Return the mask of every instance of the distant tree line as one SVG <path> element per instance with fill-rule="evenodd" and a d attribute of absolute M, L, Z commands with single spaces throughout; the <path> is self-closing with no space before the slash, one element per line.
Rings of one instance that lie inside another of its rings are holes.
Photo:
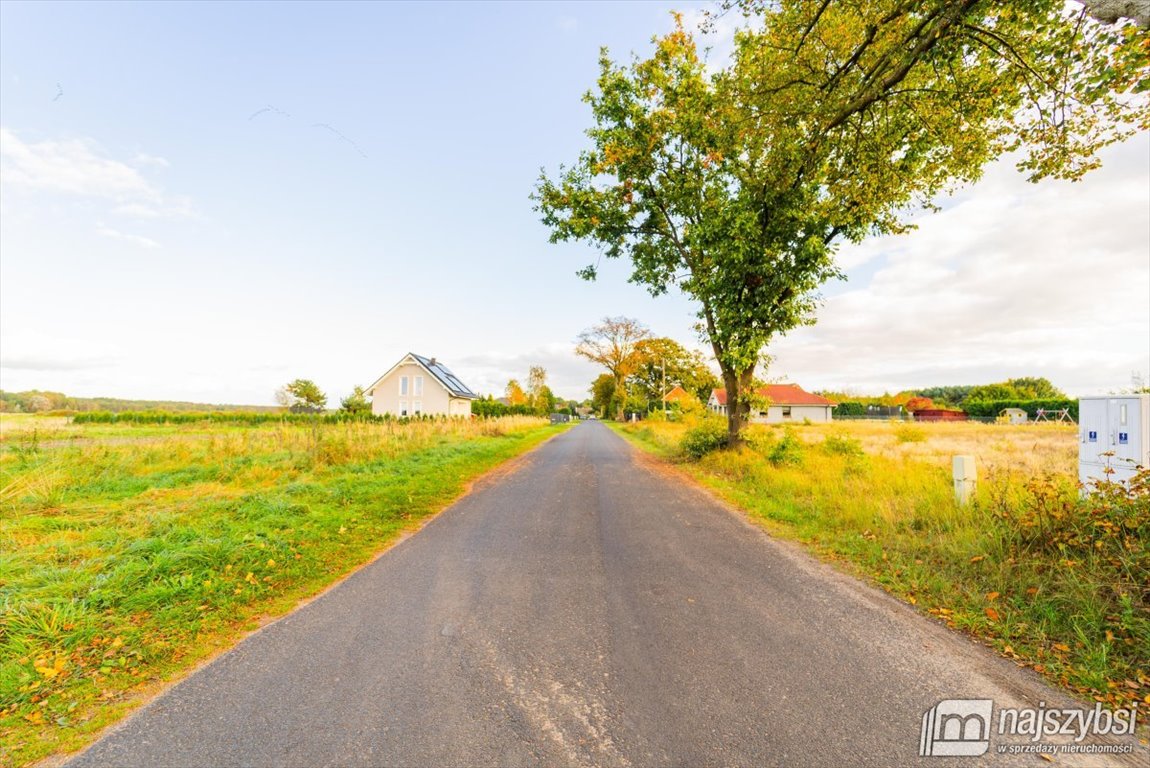
<path fill-rule="evenodd" d="M 471 411 L 473 415 L 488 417 L 511 415 L 528 415 L 547 416 L 556 412 L 560 412 L 575 416 L 578 403 L 565 401 L 557 397 L 547 384 L 547 373 L 545 367 L 536 365 L 529 368 L 526 389 L 517 378 L 509 380 L 504 390 L 504 397 L 496 399 L 491 393 L 471 402 Z"/>
<path fill-rule="evenodd" d="M 0 390 L 0 412 L 11 413 L 40 413 L 54 411 L 81 412 L 104 411 L 113 413 L 126 411 L 205 412 L 274 412 L 279 410 L 273 406 L 236 405 L 232 404 L 211 404 L 177 401 L 139 400 L 99 397 L 72 397 L 60 392 L 35 390 L 16 392 Z"/>

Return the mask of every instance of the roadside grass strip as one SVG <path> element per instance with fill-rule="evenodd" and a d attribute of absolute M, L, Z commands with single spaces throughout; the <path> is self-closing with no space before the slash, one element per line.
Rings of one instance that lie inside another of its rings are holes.
<path fill-rule="evenodd" d="M 132 426 L 98 427 L 108 440 L 66 442 L 49 447 L 12 443 L 0 452 L 0 765 L 25 765 L 53 753 L 73 750 L 193 666 L 352 571 L 466 491 L 469 481 L 562 430 L 530 416 L 485 420 L 215 427 L 190 439 L 178 428 L 147 427 L 148 439 L 135 442 Z"/>

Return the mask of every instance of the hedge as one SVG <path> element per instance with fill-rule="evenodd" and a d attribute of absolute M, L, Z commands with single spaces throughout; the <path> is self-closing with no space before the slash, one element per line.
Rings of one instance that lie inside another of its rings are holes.
<path fill-rule="evenodd" d="M 1043 399 L 1041 400 L 1011 400 L 969 401 L 965 402 L 962 407 L 971 417 L 997 417 L 1004 408 L 1018 408 L 1024 410 L 1031 419 L 1035 418 L 1038 410 L 1043 409 L 1049 412 L 1056 412 L 1065 409 L 1069 409 L 1069 414 L 1076 422 L 1078 418 L 1078 401 L 1071 399 Z"/>

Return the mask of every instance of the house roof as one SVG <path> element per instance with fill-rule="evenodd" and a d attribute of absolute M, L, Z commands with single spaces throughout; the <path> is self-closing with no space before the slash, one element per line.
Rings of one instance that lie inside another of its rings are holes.
<path fill-rule="evenodd" d="M 478 399 L 478 395 L 473 392 L 465 385 L 444 365 L 434 358 L 428 358 L 412 353 L 408 353 L 366 389 L 370 393 L 400 365 L 410 358 L 430 373 L 434 379 L 444 387 L 451 396 L 472 399 Z"/>
<path fill-rule="evenodd" d="M 758 393 L 766 398 L 774 405 L 794 405 L 833 406 L 838 405 L 832 401 L 815 394 L 807 392 L 797 385 L 793 384 L 773 384 L 759 389 Z M 719 404 L 725 406 L 727 402 L 727 394 L 725 389 L 712 389 L 712 396 Z"/>
<path fill-rule="evenodd" d="M 451 394 L 456 396 L 475 399 L 479 397 L 465 385 L 445 366 L 434 358 L 427 358 L 411 353 L 414 358 L 430 372 L 448 389 Z"/>
<path fill-rule="evenodd" d="M 665 399 L 672 402 L 687 399 L 694 399 L 693 395 L 685 390 L 682 386 L 677 385 L 667 392 L 664 396 Z"/>

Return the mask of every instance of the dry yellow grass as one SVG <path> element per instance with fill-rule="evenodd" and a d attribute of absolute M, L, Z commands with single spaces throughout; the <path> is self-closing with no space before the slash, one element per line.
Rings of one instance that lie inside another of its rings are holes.
<path fill-rule="evenodd" d="M 794 425 L 795 434 L 807 443 L 821 443 L 828 434 L 842 434 L 859 441 L 867 454 L 896 459 L 914 459 L 949 468 L 952 457 L 956 455 L 974 455 L 980 470 L 993 473 L 1006 472 L 1032 476 L 1055 474 L 1077 477 L 1077 432 L 1073 425 L 1048 424 L 1010 425 L 971 422 L 949 423 L 913 423 L 857 420 L 833 422 L 829 424 Z M 753 426 L 751 431 L 780 430 L 782 425 Z"/>
<path fill-rule="evenodd" d="M 50 417 L 37 416 L 32 414 L 19 414 L 1 413 L 0 418 L 0 440 L 7 436 L 37 431 L 49 431 L 60 430 L 67 426 L 70 419 L 64 416 Z"/>

